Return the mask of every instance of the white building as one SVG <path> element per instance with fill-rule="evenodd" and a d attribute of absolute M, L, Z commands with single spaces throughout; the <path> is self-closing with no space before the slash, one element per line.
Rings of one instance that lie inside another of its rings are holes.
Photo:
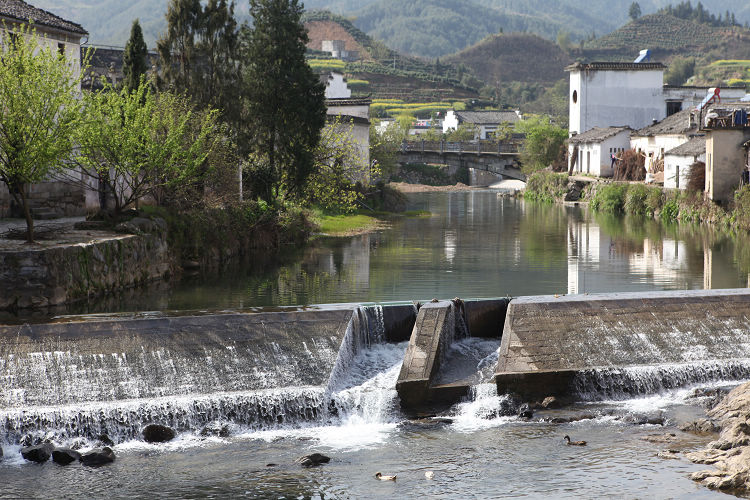
<path fill-rule="evenodd" d="M 339 40 L 323 40 L 321 44 L 321 50 L 330 54 L 334 58 L 346 61 L 355 61 L 359 59 L 359 52 L 352 50 L 346 50 L 345 45 L 345 41 Z"/>
<path fill-rule="evenodd" d="M 595 127 L 581 134 L 575 135 L 569 139 L 569 154 L 571 159 L 575 158 L 574 172 L 589 174 L 602 177 L 611 177 L 614 173 L 613 168 L 612 155 L 618 155 L 630 147 L 630 135 L 632 131 L 627 125 L 619 127 Z"/>
<path fill-rule="evenodd" d="M 685 190 L 687 186 L 689 176 L 693 164 L 697 162 L 705 162 L 706 156 L 706 141 L 705 136 L 696 136 L 687 142 L 666 152 L 664 158 L 664 187 L 668 188 Z"/>
<path fill-rule="evenodd" d="M 698 135 L 703 135 L 699 130 L 699 113 L 690 109 L 686 109 L 669 116 L 658 122 L 642 128 L 631 134 L 630 148 L 645 155 L 645 167 L 648 174 L 654 172 L 659 164 L 664 161 L 666 152 L 686 143 Z"/>
<path fill-rule="evenodd" d="M 460 125 L 465 124 L 476 127 L 477 131 L 475 139 L 486 140 L 491 137 L 493 133 L 497 131 L 501 124 L 513 124 L 523 119 L 519 110 L 513 111 L 461 111 L 449 110 L 446 115 L 443 121 L 443 133 L 447 133 L 451 130 L 456 130 Z"/>
<path fill-rule="evenodd" d="M 325 73 L 320 76 L 321 81 L 326 86 L 325 95 L 326 99 L 350 98 L 352 93 L 348 86 L 347 81 L 343 74 L 338 72 L 331 72 L 326 74 Z"/>
<path fill-rule="evenodd" d="M 566 68 L 570 75 L 569 131 L 571 135 L 579 134 L 595 127 L 605 128 L 615 125 L 626 125 L 636 130 L 666 116 L 666 109 L 662 91 L 664 66 L 660 63 L 638 63 L 594 62 L 589 64 L 576 63 Z"/>
<path fill-rule="evenodd" d="M 709 87 L 681 86 L 669 86 L 663 84 L 663 74 L 665 66 L 660 63 L 649 63 L 593 62 L 569 65 L 566 69 L 570 74 L 569 135 L 584 132 L 594 127 L 606 127 L 618 125 L 627 125 L 634 129 L 639 129 L 680 111 L 689 109 L 700 104 L 709 92 Z M 738 88 L 719 88 L 721 101 L 735 101 L 744 97 L 746 90 Z"/>

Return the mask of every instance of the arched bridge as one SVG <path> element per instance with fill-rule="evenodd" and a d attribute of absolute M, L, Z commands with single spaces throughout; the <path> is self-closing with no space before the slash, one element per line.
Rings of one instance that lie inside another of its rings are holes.
<path fill-rule="evenodd" d="M 526 176 L 522 173 L 517 160 L 519 155 L 520 141 L 477 141 L 465 142 L 421 141 L 403 141 L 399 157 L 399 164 L 414 163 L 438 164 L 470 168 L 492 172 L 513 179 L 526 180 Z"/>

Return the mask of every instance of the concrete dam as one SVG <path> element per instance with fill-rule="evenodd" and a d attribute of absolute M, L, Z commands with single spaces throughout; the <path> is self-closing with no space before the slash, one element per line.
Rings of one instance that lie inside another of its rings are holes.
<path fill-rule="evenodd" d="M 750 290 L 721 290 L 526 297 L 510 299 L 433 301 L 425 304 L 400 304 L 282 312 L 204 314 L 174 316 L 145 314 L 122 318 L 63 318 L 49 323 L 0 326 L 0 423 L 3 442 L 18 443 L 51 433 L 58 438 L 94 438 L 105 433 L 116 442 L 134 438 L 146 423 L 161 423 L 182 431 L 199 431 L 218 422 L 259 429 L 340 421 L 355 412 L 410 415 L 429 414 L 458 402 L 478 387 L 493 383 L 499 395 L 508 395 L 518 402 L 539 401 L 548 396 L 571 400 L 592 400 L 655 392 L 699 382 L 750 378 Z"/>

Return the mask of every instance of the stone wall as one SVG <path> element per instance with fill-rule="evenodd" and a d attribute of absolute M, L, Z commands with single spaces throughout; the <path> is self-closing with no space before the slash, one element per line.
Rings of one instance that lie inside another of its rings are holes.
<path fill-rule="evenodd" d="M 43 219 L 47 218 L 85 215 L 87 208 L 87 201 L 86 190 L 80 185 L 75 185 L 57 181 L 35 183 L 29 187 L 29 205 L 35 219 Z M 20 208 L 13 210 L 14 203 L 5 184 L 0 184 L 0 218 L 23 217 Z"/>
<path fill-rule="evenodd" d="M 163 278 L 170 273 L 171 262 L 165 237 L 159 234 L 114 236 L 89 243 L 58 245 L 50 248 L 6 250 L 0 253 L 0 310 L 47 307 L 75 301 L 90 296 L 101 295 Z"/>

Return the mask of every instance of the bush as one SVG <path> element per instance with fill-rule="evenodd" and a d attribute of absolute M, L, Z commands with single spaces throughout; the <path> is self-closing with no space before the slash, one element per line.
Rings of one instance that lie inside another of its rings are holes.
<path fill-rule="evenodd" d="M 627 191 L 625 196 L 624 211 L 629 214 L 644 216 L 645 215 L 652 216 L 662 207 L 662 190 L 657 187 L 651 187 L 641 184 L 634 184 L 627 187 Z"/>
<path fill-rule="evenodd" d="M 644 180 L 646 175 L 645 164 L 645 157 L 641 154 L 633 150 L 627 150 L 623 152 L 621 159 L 617 163 L 614 174 L 614 180 L 618 181 L 622 180 L 635 181 L 640 181 Z"/>
<path fill-rule="evenodd" d="M 666 201 L 661 212 L 661 216 L 662 220 L 667 221 L 677 221 L 679 214 L 679 207 L 678 203 L 676 199 L 673 198 Z"/>
<path fill-rule="evenodd" d="M 525 199 L 550 203 L 562 198 L 565 194 L 567 190 L 568 178 L 567 174 L 560 174 L 547 171 L 538 171 L 529 176 L 524 194 Z"/>
<path fill-rule="evenodd" d="M 613 183 L 602 187 L 598 190 L 591 201 L 590 207 L 594 210 L 609 213 L 623 213 L 625 205 L 625 199 L 628 189 L 628 184 L 618 183 Z"/>
<path fill-rule="evenodd" d="M 705 188 L 705 162 L 696 162 L 692 164 L 691 169 L 688 176 L 688 181 L 686 189 L 692 192 L 703 192 Z"/>

